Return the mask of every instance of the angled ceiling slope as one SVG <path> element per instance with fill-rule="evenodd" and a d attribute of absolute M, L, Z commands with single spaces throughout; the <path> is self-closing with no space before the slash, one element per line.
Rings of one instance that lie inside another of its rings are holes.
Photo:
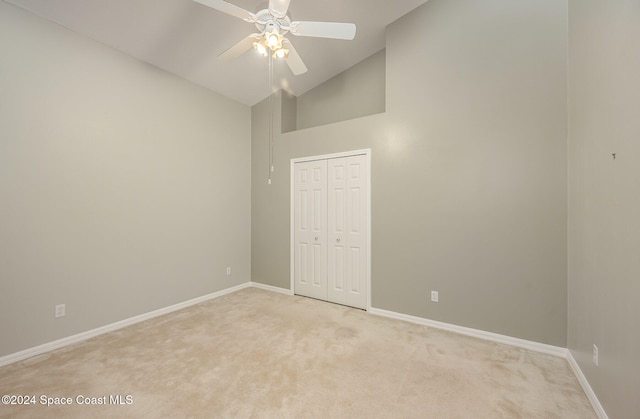
<path fill-rule="evenodd" d="M 251 50 L 232 61 L 217 60 L 217 56 L 254 31 L 252 25 L 190 0 L 3 0 L 123 52 L 251 107 L 269 95 L 268 60 Z M 284 62 L 276 62 L 274 83 L 297 96 L 329 79 L 383 48 L 385 44 L 385 27 L 428 0 L 291 0 L 289 9 L 291 18 L 296 20 L 352 22 L 357 26 L 356 38 L 351 41 L 303 37 L 295 38 L 295 48 L 310 70 L 306 73 L 295 77 Z M 266 8 L 267 0 L 227 0 L 240 7 L 253 12 Z"/>

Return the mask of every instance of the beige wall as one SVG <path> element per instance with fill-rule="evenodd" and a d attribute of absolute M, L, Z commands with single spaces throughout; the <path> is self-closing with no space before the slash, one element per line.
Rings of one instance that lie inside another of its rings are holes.
<path fill-rule="evenodd" d="M 249 281 L 250 277 L 250 109 L 142 63 L 0 1 L 0 229 L 0 352 L 1 356 Z M 54 304 L 66 303 L 67 317 L 54 319 Z M 225 276 L 225 266 L 233 266 L 233 276 Z"/>
<path fill-rule="evenodd" d="M 569 4 L 569 101 L 570 105 L 569 176 L 569 323 L 568 346 L 610 418 L 640 418 L 640 271 L 640 116 L 640 2 L 631 0 L 598 1 L 594 0 L 571 0 Z M 599 367 L 592 363 L 593 344 L 599 348 Z"/>
<path fill-rule="evenodd" d="M 278 135 L 275 139 L 275 169 L 273 185 L 267 185 L 266 101 L 254 106 L 252 114 L 252 280 L 289 289 L 289 162 L 291 158 L 365 148 L 372 148 L 372 302 L 375 307 L 565 347 L 566 341 L 566 4 L 554 1 L 468 0 L 432 0 L 388 27 L 386 53 L 386 113 Z M 440 291 L 440 303 L 429 303 L 430 290 Z"/>
<path fill-rule="evenodd" d="M 303 129 L 384 112 L 386 103 L 385 98 L 385 74 L 386 66 L 385 51 L 383 50 L 367 58 L 350 69 L 336 76 L 317 87 L 297 97 L 297 129 Z"/>

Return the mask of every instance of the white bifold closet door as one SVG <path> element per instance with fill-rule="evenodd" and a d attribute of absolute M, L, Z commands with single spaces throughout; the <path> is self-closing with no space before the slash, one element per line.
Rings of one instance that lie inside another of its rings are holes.
<path fill-rule="evenodd" d="M 294 241 L 294 279 L 295 293 L 359 308 L 366 308 L 367 299 L 368 273 L 367 247 L 368 243 L 368 161 L 365 155 L 350 156 L 295 163 L 294 168 Z"/>
<path fill-rule="evenodd" d="M 294 171 L 295 180 L 294 185 L 295 208 L 294 221 L 295 231 L 294 236 L 295 242 L 294 263 L 295 293 L 315 298 L 327 300 L 327 250 L 326 246 L 327 212 L 327 183 L 326 179 L 327 167 L 326 160 L 299 163 L 295 164 Z"/>

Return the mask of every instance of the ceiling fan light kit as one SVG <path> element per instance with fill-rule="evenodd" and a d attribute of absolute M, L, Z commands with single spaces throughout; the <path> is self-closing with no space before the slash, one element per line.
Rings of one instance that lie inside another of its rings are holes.
<path fill-rule="evenodd" d="M 253 43 L 254 49 L 261 55 L 265 57 L 269 55 L 269 50 L 273 51 L 273 58 L 280 59 L 287 59 L 289 52 L 289 50 L 283 47 L 283 43 L 284 37 L 278 32 L 276 28 L 274 28 L 270 31 L 265 32 L 263 36 L 260 36 L 258 40 Z"/>
<path fill-rule="evenodd" d="M 273 58 L 285 60 L 294 75 L 299 75 L 309 71 L 291 43 L 285 36 L 288 32 L 296 36 L 316 37 L 349 40 L 355 39 L 356 27 L 353 23 L 292 21 L 288 15 L 288 11 L 290 0 L 270 0 L 267 9 L 260 10 L 255 14 L 222 0 L 193 0 L 199 3 L 241 19 L 249 23 L 253 23 L 260 32 L 250 35 L 219 55 L 220 59 L 231 60 L 241 55 L 252 47 L 262 56 L 268 57 L 270 50 Z"/>

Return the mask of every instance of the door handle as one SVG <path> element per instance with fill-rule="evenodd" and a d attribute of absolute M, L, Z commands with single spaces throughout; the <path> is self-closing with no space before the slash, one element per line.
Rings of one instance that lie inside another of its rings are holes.
<path fill-rule="evenodd" d="M 318 236 L 316 236 L 315 239 L 315 241 L 318 241 Z"/>
<path fill-rule="evenodd" d="M 337 238 L 336 241 L 338 243 L 340 243 L 341 239 L 340 241 L 340 238 Z"/>

